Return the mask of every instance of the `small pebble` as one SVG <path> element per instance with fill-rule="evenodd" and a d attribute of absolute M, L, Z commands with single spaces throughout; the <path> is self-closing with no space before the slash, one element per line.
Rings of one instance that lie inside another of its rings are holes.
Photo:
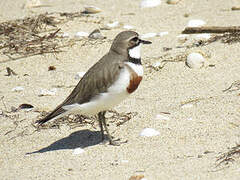
<path fill-rule="evenodd" d="M 12 91 L 15 92 L 19 92 L 24 90 L 24 88 L 20 86 L 19 86 L 12 88 Z"/>
<path fill-rule="evenodd" d="M 155 7 L 161 4 L 161 0 L 142 0 L 141 4 L 140 5 L 141 8 L 148 8 Z"/>
<path fill-rule="evenodd" d="M 200 27 L 206 24 L 206 22 L 202 20 L 198 19 L 194 19 L 196 20 L 190 20 L 187 25 L 189 27 Z"/>
<path fill-rule="evenodd" d="M 84 151 L 84 149 L 80 148 L 76 148 L 75 150 L 74 148 L 73 154 L 76 155 L 82 154 Z"/>
<path fill-rule="evenodd" d="M 160 133 L 159 132 L 152 128 L 145 128 L 145 130 L 144 128 L 140 134 L 140 136 L 150 137 L 159 135 Z"/>
<path fill-rule="evenodd" d="M 58 89 L 54 88 L 50 90 L 42 89 L 41 89 L 38 95 L 39 96 L 52 96 L 56 94 L 57 90 Z"/>
<path fill-rule="evenodd" d="M 197 53 L 193 52 L 195 53 L 190 53 L 187 57 L 186 64 L 189 68 L 198 69 L 203 67 L 205 62 L 205 58 L 201 55 L 203 54 Z"/>
<path fill-rule="evenodd" d="M 85 74 L 85 72 L 77 72 L 77 73 L 74 78 L 76 80 L 80 80 Z"/>
<path fill-rule="evenodd" d="M 100 8 L 93 6 L 84 6 L 84 10 L 85 8 L 84 13 L 86 13 L 93 14 L 98 13 L 102 11 Z"/>

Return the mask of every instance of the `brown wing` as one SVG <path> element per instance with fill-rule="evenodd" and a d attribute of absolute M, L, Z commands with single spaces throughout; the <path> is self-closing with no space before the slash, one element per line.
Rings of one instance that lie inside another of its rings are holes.
<path fill-rule="evenodd" d="M 90 101 L 90 99 L 100 93 L 106 92 L 107 90 L 114 82 L 118 77 L 120 73 L 120 69 L 124 67 L 122 63 L 123 57 L 113 52 L 109 52 L 109 53 L 102 57 L 96 64 L 92 66 L 79 82 L 72 92 L 65 100 L 65 101 L 56 108 L 48 115 L 44 118 L 40 120 L 37 121 L 38 124 L 42 124 L 63 113 L 67 111 L 62 108 L 63 106 L 72 104 L 77 103 L 82 104 Z"/>

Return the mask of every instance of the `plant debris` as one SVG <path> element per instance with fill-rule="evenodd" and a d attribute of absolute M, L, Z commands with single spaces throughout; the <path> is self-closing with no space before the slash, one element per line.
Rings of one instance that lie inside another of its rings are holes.
<path fill-rule="evenodd" d="M 6 67 L 7 75 L 6 76 L 16 75 L 18 74 L 14 72 L 10 67 Z"/>
<path fill-rule="evenodd" d="M 7 56 L 10 60 L 14 60 L 22 58 L 36 55 L 40 55 L 48 53 L 55 53 L 63 52 L 62 47 L 71 47 L 77 40 L 67 38 L 63 38 L 62 34 L 61 29 L 57 27 L 60 24 L 64 23 L 77 17 L 81 17 L 81 21 L 86 22 L 90 22 L 100 24 L 104 18 L 100 18 L 88 15 L 83 15 L 80 11 L 75 13 L 46 13 L 31 17 L 27 17 L 23 19 L 12 20 L 0 23 L 0 54 Z M 1 62 L 6 62 L 5 60 Z"/>
<path fill-rule="evenodd" d="M 231 92 L 240 90 L 240 80 L 236 80 L 238 81 L 235 81 L 230 85 L 231 86 L 226 89 L 222 91 L 224 92 Z"/>
<path fill-rule="evenodd" d="M 58 120 L 47 123 L 40 126 L 38 126 L 34 124 L 33 125 L 37 130 L 46 129 L 59 129 L 61 125 L 65 124 L 66 125 L 73 129 L 77 127 L 82 127 L 86 125 L 87 124 L 91 125 L 95 130 L 96 128 L 95 126 L 98 121 L 97 116 L 90 117 L 82 115 L 71 115 L 61 118 L 58 119 Z M 106 119 L 111 121 L 108 122 L 111 123 L 115 123 L 116 126 L 119 126 L 123 124 L 131 119 L 138 114 L 135 112 L 123 113 L 119 113 L 115 111 L 111 110 L 109 110 L 108 112 L 107 110 L 107 115 Z M 40 118 L 45 117 L 47 114 L 47 112 L 43 111 L 44 112 L 39 112 L 41 113 Z"/>
<path fill-rule="evenodd" d="M 217 162 L 217 166 L 223 165 L 227 166 L 230 164 L 228 163 L 233 163 L 234 161 L 239 160 L 240 154 L 240 144 L 238 144 L 234 147 L 233 147 L 227 152 L 220 155 L 217 160 L 218 164 Z"/>

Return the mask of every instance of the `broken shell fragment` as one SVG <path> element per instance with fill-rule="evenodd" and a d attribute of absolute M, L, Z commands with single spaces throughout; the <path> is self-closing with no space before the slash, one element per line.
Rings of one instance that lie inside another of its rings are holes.
<path fill-rule="evenodd" d="M 90 35 L 86 32 L 77 32 L 75 35 L 76 38 L 87 37 Z"/>
<path fill-rule="evenodd" d="M 94 31 L 89 34 L 88 38 L 95 39 L 105 39 L 105 38 L 101 33 L 99 29 L 95 29 Z"/>
<path fill-rule="evenodd" d="M 156 34 L 158 35 L 156 36 L 160 36 L 161 37 L 169 34 L 169 32 L 160 32 Z"/>
<path fill-rule="evenodd" d="M 140 136 L 144 136 L 149 137 L 156 136 L 160 134 L 158 131 L 152 128 L 145 128 L 145 130 L 144 128 L 140 134 Z"/>
<path fill-rule="evenodd" d="M 50 90 L 42 89 L 41 88 L 39 95 L 37 96 L 52 96 L 56 94 L 57 90 L 56 88 Z"/>
<path fill-rule="evenodd" d="M 114 21 L 116 22 L 108 23 L 107 26 L 109 28 L 115 28 L 120 26 L 120 23 L 118 21 Z"/>
<path fill-rule="evenodd" d="M 124 25 L 123 28 L 129 30 L 134 29 L 134 27 L 130 25 Z"/>
<path fill-rule="evenodd" d="M 206 24 L 206 22 L 202 20 L 198 19 L 194 19 L 196 20 L 190 20 L 187 25 L 187 27 L 200 27 Z"/>
<path fill-rule="evenodd" d="M 156 37 L 157 35 L 157 33 L 148 33 L 141 35 L 141 38 L 145 39 L 146 37 L 146 39 L 149 38 Z"/>
<path fill-rule="evenodd" d="M 20 86 L 16 86 L 18 87 L 12 88 L 13 93 L 14 92 L 19 92 L 24 90 L 24 88 Z"/>
<path fill-rule="evenodd" d="M 141 8 L 146 8 L 155 7 L 161 4 L 161 0 L 142 0 L 141 4 L 140 5 Z"/>
<path fill-rule="evenodd" d="M 79 148 L 74 149 L 73 154 L 74 155 L 82 154 L 84 151 L 84 149 L 83 149 L 79 147 Z"/>
<path fill-rule="evenodd" d="M 85 8 L 84 13 L 86 13 L 93 14 L 98 13 L 102 11 L 100 8 L 93 6 L 84 6 L 84 10 Z"/>
<path fill-rule="evenodd" d="M 198 69 L 204 66 L 205 60 L 205 59 L 202 55 L 202 54 L 194 52 L 195 53 L 190 53 L 187 57 L 186 61 L 186 65 L 190 68 L 197 69 L 198 67 Z"/>

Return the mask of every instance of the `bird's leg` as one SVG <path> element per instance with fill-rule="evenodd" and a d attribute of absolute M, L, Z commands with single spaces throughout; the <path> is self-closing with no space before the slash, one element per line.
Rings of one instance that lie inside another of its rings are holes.
<path fill-rule="evenodd" d="M 107 126 L 106 121 L 105 115 L 106 111 L 103 111 L 103 117 L 102 122 L 105 129 L 106 130 L 110 145 L 116 145 L 114 146 L 118 145 L 116 146 L 121 145 L 119 143 L 113 140 L 111 135 L 110 134 Z"/>
<path fill-rule="evenodd" d="M 106 117 L 104 115 L 106 114 L 103 112 L 99 112 L 98 114 L 98 118 L 100 129 L 101 129 L 102 141 L 104 141 L 104 136 L 103 123 L 103 119 Z"/>

